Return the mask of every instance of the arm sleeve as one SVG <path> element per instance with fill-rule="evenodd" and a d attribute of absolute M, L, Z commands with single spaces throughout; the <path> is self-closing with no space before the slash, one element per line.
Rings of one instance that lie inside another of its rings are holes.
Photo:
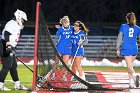
<path fill-rule="evenodd" d="M 119 32 L 119 33 L 116 46 L 116 50 L 119 51 L 120 49 L 120 48 L 122 41 L 123 37 L 123 33 L 121 32 Z"/>
<path fill-rule="evenodd" d="M 6 42 L 9 42 L 10 36 L 12 34 L 7 31 L 5 31 L 4 34 L 4 38 Z"/>

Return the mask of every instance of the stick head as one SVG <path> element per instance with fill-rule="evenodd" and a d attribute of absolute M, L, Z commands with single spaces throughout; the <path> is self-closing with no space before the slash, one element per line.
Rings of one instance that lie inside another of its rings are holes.
<path fill-rule="evenodd" d="M 80 36 L 80 40 L 78 41 L 83 42 L 85 39 L 85 37 L 82 33 Z"/>
<path fill-rule="evenodd" d="M 89 43 L 88 42 L 88 40 L 86 36 L 82 34 L 81 33 L 79 42 L 81 42 L 81 45 Z"/>

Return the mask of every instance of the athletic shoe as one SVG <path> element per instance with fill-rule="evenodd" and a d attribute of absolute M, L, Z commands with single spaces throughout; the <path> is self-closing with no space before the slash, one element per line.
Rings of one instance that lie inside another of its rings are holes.
<path fill-rule="evenodd" d="M 138 87 L 139 87 L 139 75 L 136 75 L 134 78 L 135 86 Z"/>
<path fill-rule="evenodd" d="M 26 86 L 20 85 L 18 86 L 14 86 L 14 89 L 17 90 L 28 90 L 28 88 L 24 87 Z"/>
<path fill-rule="evenodd" d="M 11 89 L 8 88 L 3 85 L 1 87 L 0 85 L 0 90 L 6 91 L 10 91 Z"/>
<path fill-rule="evenodd" d="M 14 89 L 17 90 L 28 90 L 28 88 L 24 87 L 26 86 L 21 85 L 19 81 L 15 81 L 17 82 L 14 82 Z"/>
<path fill-rule="evenodd" d="M 129 84 L 129 88 L 135 88 L 134 80 L 132 79 L 131 79 Z"/>

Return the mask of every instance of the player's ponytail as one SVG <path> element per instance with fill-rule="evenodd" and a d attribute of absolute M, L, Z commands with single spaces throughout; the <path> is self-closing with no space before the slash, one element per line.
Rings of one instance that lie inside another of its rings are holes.
<path fill-rule="evenodd" d="M 81 29 L 82 30 L 87 34 L 85 35 L 88 35 L 89 29 L 84 25 L 85 24 L 80 21 L 75 21 L 80 24 L 79 25 L 79 26 Z"/>
<path fill-rule="evenodd" d="M 127 13 L 126 17 L 127 23 L 131 26 L 137 25 L 136 24 L 136 17 L 134 13 L 132 12 L 128 13 Z"/>

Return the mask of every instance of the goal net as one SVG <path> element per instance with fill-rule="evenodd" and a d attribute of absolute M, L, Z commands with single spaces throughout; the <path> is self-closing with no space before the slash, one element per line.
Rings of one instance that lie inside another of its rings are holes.
<path fill-rule="evenodd" d="M 42 91 L 58 90 L 62 91 L 73 90 L 92 90 L 113 89 L 109 87 L 107 88 L 104 87 L 100 84 L 92 84 L 80 78 L 70 70 L 70 69 L 64 62 L 58 53 L 55 47 L 55 44 L 54 44 L 47 26 L 46 23 L 45 19 L 42 12 L 40 2 L 37 3 L 36 12 L 36 17 L 35 36 L 35 40 L 34 59 L 34 64 L 33 83 L 33 90 Z M 96 76 L 92 77 L 90 78 L 96 78 L 94 77 Z M 97 80 L 94 81 L 97 82 Z M 65 78 L 64 76 L 65 74 Z"/>

